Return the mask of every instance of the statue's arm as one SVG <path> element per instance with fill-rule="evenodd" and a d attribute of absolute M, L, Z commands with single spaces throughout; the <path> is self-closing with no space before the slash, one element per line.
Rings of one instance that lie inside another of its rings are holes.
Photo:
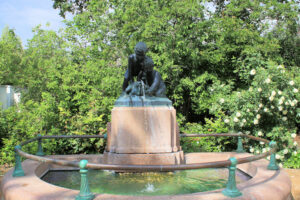
<path fill-rule="evenodd" d="M 151 86 L 148 90 L 150 93 L 155 93 L 159 88 L 160 83 L 161 79 L 161 78 L 160 74 L 156 71 L 153 71 L 152 74 L 153 82 Z"/>
<path fill-rule="evenodd" d="M 133 81 L 133 77 L 132 72 L 133 74 L 134 60 L 134 55 L 130 55 L 128 59 L 128 71 L 129 83 L 132 83 Z"/>

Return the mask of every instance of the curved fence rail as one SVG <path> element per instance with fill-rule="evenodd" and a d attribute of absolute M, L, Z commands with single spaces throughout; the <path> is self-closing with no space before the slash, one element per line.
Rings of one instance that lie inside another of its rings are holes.
<path fill-rule="evenodd" d="M 238 137 L 238 143 L 236 152 L 240 153 L 244 152 L 242 142 L 242 137 L 246 137 L 250 139 L 266 143 L 269 143 L 270 150 L 262 154 L 245 157 L 236 159 L 237 158 L 231 158 L 228 160 L 212 162 L 190 164 L 168 165 L 123 165 L 109 164 L 93 163 L 89 163 L 85 160 L 77 161 L 69 161 L 61 159 L 56 159 L 48 157 L 43 157 L 42 144 L 43 139 L 79 138 L 83 139 L 92 138 L 106 138 L 106 135 L 66 135 L 44 136 L 39 135 L 36 137 L 21 143 L 15 147 L 15 153 L 16 159 L 15 168 L 13 176 L 17 177 L 20 176 L 24 176 L 24 172 L 22 168 L 20 155 L 25 158 L 42 162 L 55 164 L 65 166 L 80 167 L 80 171 L 82 175 L 86 172 L 83 171 L 88 169 L 109 170 L 128 170 L 141 172 L 146 171 L 160 171 L 158 172 L 167 171 L 182 170 L 193 169 L 208 168 L 229 167 L 229 177 L 226 189 L 223 192 L 224 195 L 232 197 L 233 191 L 238 191 L 235 195 L 240 194 L 238 190 L 237 190 L 235 182 L 235 173 L 236 165 L 250 162 L 258 160 L 266 157 L 271 155 L 269 164 L 267 169 L 273 170 L 277 170 L 278 168 L 275 157 L 276 147 L 276 142 L 271 141 L 261 138 L 244 134 L 238 133 L 223 133 L 201 134 L 187 134 L 183 133 L 179 135 L 182 137 Z M 31 143 L 38 140 L 38 151 L 37 155 L 30 154 L 21 150 L 22 145 L 23 146 Z M 80 190 L 80 194 L 76 197 L 80 198 L 80 195 L 87 196 L 86 192 Z M 88 192 L 88 195 L 93 195 Z M 80 184 L 87 184 L 86 182 Z"/>

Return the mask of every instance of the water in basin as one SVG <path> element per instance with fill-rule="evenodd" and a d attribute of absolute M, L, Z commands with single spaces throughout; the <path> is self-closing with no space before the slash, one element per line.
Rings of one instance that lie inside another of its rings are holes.
<path fill-rule="evenodd" d="M 212 168 L 208 169 L 189 170 L 170 172 L 156 172 L 134 173 L 116 173 L 112 171 L 89 170 L 88 176 L 89 180 L 90 188 L 93 193 L 102 193 L 122 195 L 147 196 L 162 195 L 169 195 L 184 194 L 208 191 L 217 189 L 224 188 L 226 184 L 228 175 L 228 169 L 222 168 L 215 169 Z M 80 188 L 80 175 L 78 171 L 49 171 L 42 179 L 45 181 L 58 186 L 79 190 Z M 236 181 L 239 183 L 250 179 L 250 177 L 237 169 Z"/>

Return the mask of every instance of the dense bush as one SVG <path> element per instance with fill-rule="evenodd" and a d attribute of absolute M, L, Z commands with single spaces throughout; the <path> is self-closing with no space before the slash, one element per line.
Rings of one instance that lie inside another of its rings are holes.
<path fill-rule="evenodd" d="M 110 112 L 116 99 L 121 92 L 121 86 L 129 54 L 133 53 L 134 45 L 139 41 L 145 41 L 149 49 L 148 55 L 152 57 L 155 63 L 155 67 L 161 74 L 167 86 L 167 94 L 177 111 L 177 119 L 182 131 L 187 133 L 198 132 L 204 133 L 238 131 L 275 140 L 279 147 L 278 159 L 282 161 L 291 158 L 286 166 L 292 167 L 292 160 L 297 158 L 297 149 L 293 141 L 299 121 L 299 86 L 300 82 L 299 69 L 299 38 L 297 34 L 299 21 L 297 17 L 299 9 L 294 1 L 237 1 L 210 3 L 217 9 L 213 12 L 204 1 L 176 1 L 172 0 L 160 1 L 123 0 L 117 1 L 80 0 L 72 4 L 67 0 L 61 1 L 54 0 L 56 8 L 61 8 L 62 15 L 69 11 L 77 13 L 71 21 L 66 22 L 67 27 L 59 33 L 43 30 L 39 27 L 34 29 L 34 37 L 28 41 L 27 47 L 24 51 L 12 30 L 3 32 L 0 43 L 0 84 L 9 83 L 26 88 L 21 104 L 16 108 L 12 108 L 0 114 L 0 134 L 2 138 L 1 157 L 2 162 L 9 162 L 13 160 L 13 146 L 39 133 L 52 135 L 65 134 L 103 134 L 106 130 L 106 123 L 110 121 Z M 77 153 L 100 152 L 104 145 L 102 140 L 67 140 L 55 142 L 49 140 L 45 145 L 47 153 Z M 236 148 L 236 139 L 220 138 L 182 139 L 182 145 L 185 151 L 231 151 Z M 252 153 L 264 152 L 268 147 L 245 139 L 245 147 Z M 33 152 L 37 146 L 32 146 L 28 150 Z"/>

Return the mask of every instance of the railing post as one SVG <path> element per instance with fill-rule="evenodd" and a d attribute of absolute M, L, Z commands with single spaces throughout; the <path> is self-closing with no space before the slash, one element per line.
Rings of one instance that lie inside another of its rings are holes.
<path fill-rule="evenodd" d="M 267 169 L 272 170 L 278 170 L 279 168 L 276 162 L 276 154 L 274 153 L 272 153 L 270 157 L 270 161 L 268 166 Z M 275 141 L 271 141 L 269 144 L 269 146 L 272 150 L 272 148 L 276 148 L 276 143 Z"/>
<path fill-rule="evenodd" d="M 38 134 L 38 138 L 39 136 L 38 141 L 38 150 L 36 154 L 36 155 L 40 156 L 44 156 L 44 154 L 42 144 L 42 139 L 40 134 Z"/>
<path fill-rule="evenodd" d="M 229 160 L 231 161 L 231 165 L 228 167 L 229 171 L 228 181 L 226 185 L 226 187 L 222 192 L 225 196 L 232 197 L 232 198 L 235 197 L 242 196 L 242 193 L 237 189 L 236 184 L 235 175 L 236 175 L 235 171 L 236 172 L 237 159 L 233 157 L 232 156 Z"/>
<path fill-rule="evenodd" d="M 21 149 L 21 146 L 17 145 L 16 147 L 15 145 L 15 167 L 13 173 L 13 177 L 20 177 L 25 175 L 25 174 L 22 167 L 21 162 L 21 158 L 17 151 L 17 149 Z"/>
<path fill-rule="evenodd" d="M 75 200 L 93 200 L 95 197 L 95 195 L 90 192 L 90 190 L 88 181 L 87 172 L 88 174 L 88 169 L 85 168 L 88 162 L 87 160 L 81 160 L 79 164 L 81 177 L 81 182 L 80 191 L 79 195 L 76 196 Z"/>
<path fill-rule="evenodd" d="M 236 152 L 239 153 L 244 153 L 245 152 L 243 148 L 242 139 L 242 137 L 240 136 L 238 136 L 238 142 Z"/>

